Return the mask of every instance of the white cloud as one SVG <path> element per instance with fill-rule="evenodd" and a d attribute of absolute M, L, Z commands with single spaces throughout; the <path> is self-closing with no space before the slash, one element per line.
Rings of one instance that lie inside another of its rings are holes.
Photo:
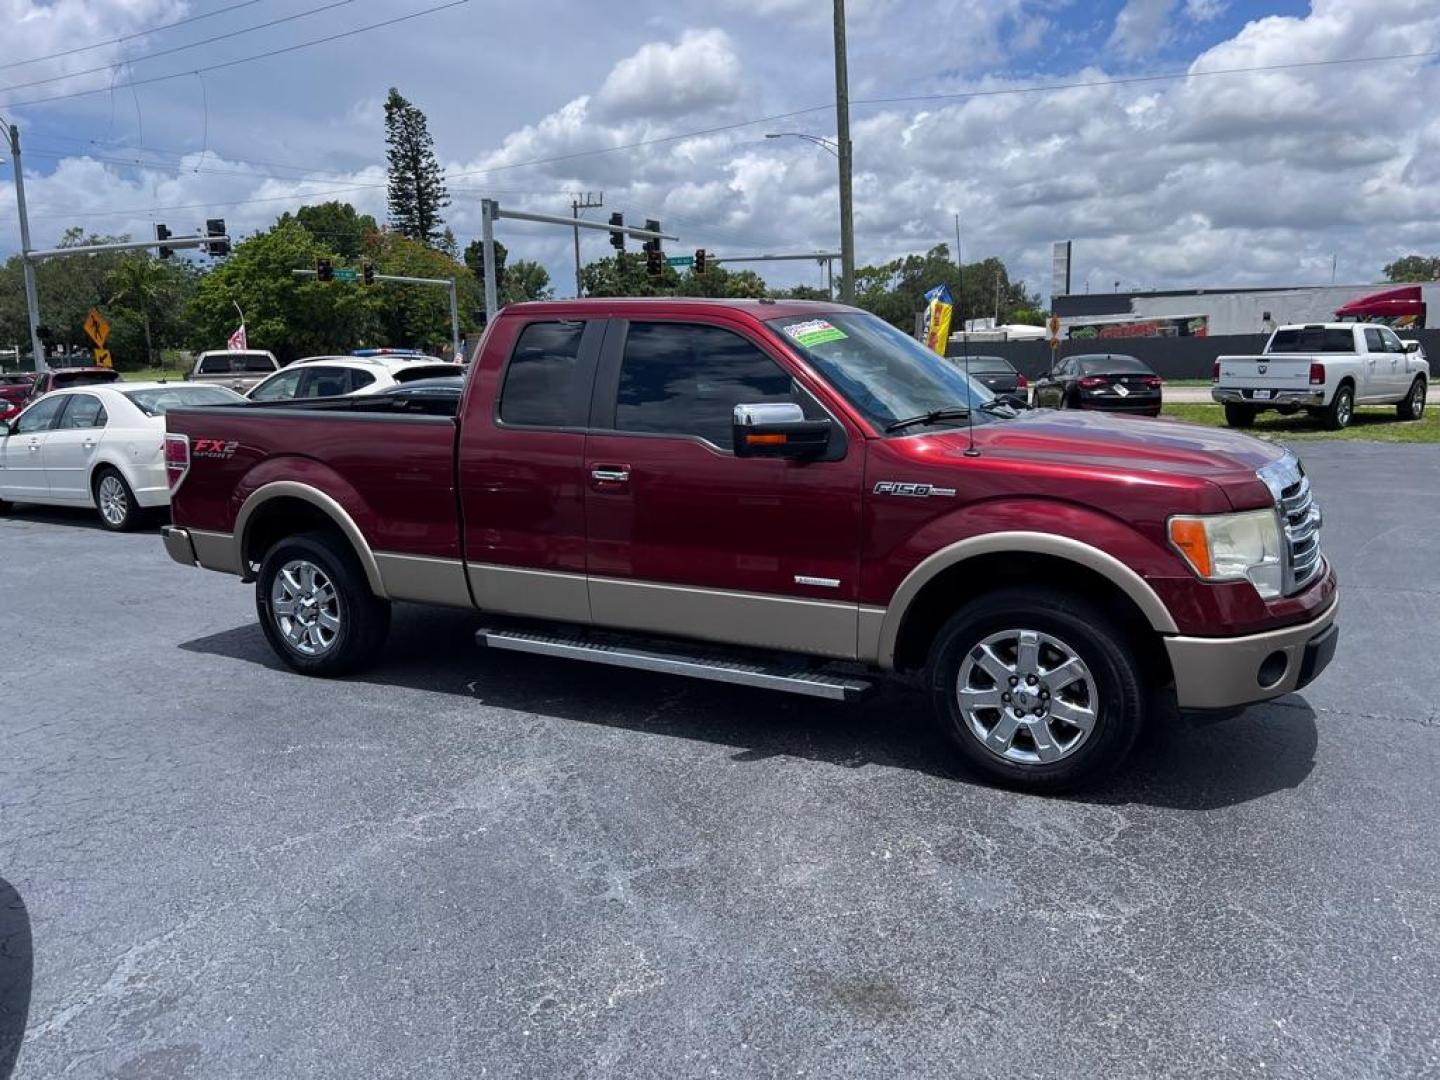
<path fill-rule="evenodd" d="M 720 29 L 686 30 L 676 42 L 650 42 L 614 66 L 594 99 L 599 116 L 615 119 L 630 117 L 661 117 L 701 111 L 735 103 L 741 95 L 740 60 L 728 35 Z"/>
<path fill-rule="evenodd" d="M 1186 0 L 1185 7 L 1185 16 L 1193 22 L 1201 23 L 1213 21 L 1221 16 L 1229 6 L 1226 0 Z"/>
<path fill-rule="evenodd" d="M 1110 47 L 1117 49 L 1125 56 L 1133 58 L 1155 52 L 1169 40 L 1173 31 L 1171 20 L 1176 0 L 1128 0 L 1117 16 L 1109 42 Z"/>

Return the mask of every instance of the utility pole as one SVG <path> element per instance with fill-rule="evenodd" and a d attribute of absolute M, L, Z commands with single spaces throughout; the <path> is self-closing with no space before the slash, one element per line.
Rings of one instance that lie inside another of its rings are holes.
<path fill-rule="evenodd" d="M 22 268 L 34 365 L 37 373 L 46 370 L 44 347 L 39 335 L 40 317 L 34 265 L 30 258 L 31 242 L 25 196 L 19 132 L 17 125 L 11 124 L 7 127 L 14 174 L 21 243 Z"/>
<path fill-rule="evenodd" d="M 852 195 L 852 148 L 849 125 L 848 79 L 844 0 L 834 0 L 834 26 L 837 128 L 842 270 L 841 301 L 849 305 L 855 302 L 854 282 L 855 259 Z"/>
<path fill-rule="evenodd" d="M 576 298 L 580 298 L 584 294 L 581 279 L 580 232 L 578 221 L 578 211 L 582 209 L 597 208 L 603 207 L 603 193 L 594 193 L 586 192 L 583 197 L 583 202 L 578 195 L 572 201 L 572 215 L 577 223 L 573 228 L 576 283 Z"/>
<path fill-rule="evenodd" d="M 956 307 L 960 315 L 960 323 L 962 331 L 966 329 L 965 320 L 965 312 L 963 300 L 963 262 L 960 223 L 960 218 L 958 211 L 954 216 L 956 235 L 957 294 L 955 298 Z"/>

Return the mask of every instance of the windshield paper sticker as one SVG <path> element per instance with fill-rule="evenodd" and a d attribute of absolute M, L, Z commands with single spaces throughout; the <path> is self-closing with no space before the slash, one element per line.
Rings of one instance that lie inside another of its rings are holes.
<path fill-rule="evenodd" d="M 801 346 L 807 348 L 833 341 L 846 339 L 848 335 L 824 319 L 814 319 L 784 327 L 785 333 Z"/>

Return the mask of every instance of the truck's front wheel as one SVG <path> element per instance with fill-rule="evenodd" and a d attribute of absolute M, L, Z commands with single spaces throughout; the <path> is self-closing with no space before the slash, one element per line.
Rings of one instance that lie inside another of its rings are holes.
<path fill-rule="evenodd" d="M 936 718 L 972 769 L 1005 785 L 1040 791 L 1059 791 L 1095 781 L 1117 766 L 1127 755 L 1141 727 L 1144 697 L 1141 674 L 1132 643 L 1102 608 L 1082 598 L 1028 587 L 993 592 L 966 605 L 943 626 L 932 649 L 929 681 Z"/>
<path fill-rule="evenodd" d="M 327 532 L 311 532 L 279 540 L 264 556 L 256 583 L 256 607 L 263 631 L 275 652 L 286 664 L 305 675 L 330 676 L 350 673 L 372 663 L 383 646 L 389 629 L 390 606 L 371 592 L 362 567 L 345 541 Z"/>

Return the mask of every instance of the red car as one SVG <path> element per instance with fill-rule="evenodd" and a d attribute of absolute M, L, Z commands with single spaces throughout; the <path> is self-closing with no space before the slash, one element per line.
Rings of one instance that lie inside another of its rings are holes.
<path fill-rule="evenodd" d="M 6 421 L 18 413 L 28 399 L 31 387 L 35 380 L 35 373 L 23 373 L 0 374 L 0 422 Z"/>
<path fill-rule="evenodd" d="M 121 375 L 111 368 L 96 366 L 76 366 L 50 369 L 31 377 L 31 382 L 25 399 L 27 403 L 53 390 L 88 385 L 100 385 L 121 381 Z"/>
<path fill-rule="evenodd" d="M 173 522 L 163 541 L 173 559 L 253 580 L 260 623 L 275 652 L 295 670 L 320 676 L 352 671 L 381 657 L 393 600 L 478 609 L 488 617 L 481 645 L 842 699 L 895 671 L 920 675 L 937 719 L 969 764 L 990 778 L 1039 790 L 1089 781 L 1122 760 L 1146 719 L 1153 691 L 1168 690 L 1182 708 L 1226 710 L 1300 689 L 1326 666 L 1336 646 L 1337 581 L 1319 548 L 1319 513 L 1299 461 L 1283 448 L 1247 436 L 1164 420 L 1141 424 L 1092 412 L 1018 411 L 885 321 L 855 309 L 805 301 L 590 300 L 510 305 L 492 323 L 452 416 L 418 413 L 385 396 L 226 409 L 174 409 L 167 415 Z"/>

